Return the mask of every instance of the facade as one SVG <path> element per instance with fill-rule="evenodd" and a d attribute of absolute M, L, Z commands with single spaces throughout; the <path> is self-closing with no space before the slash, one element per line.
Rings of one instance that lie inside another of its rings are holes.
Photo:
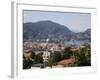
<path fill-rule="evenodd" d="M 42 56 L 44 61 L 42 62 L 48 62 L 49 57 L 50 59 L 50 54 L 52 54 L 48 51 L 44 51 Z"/>

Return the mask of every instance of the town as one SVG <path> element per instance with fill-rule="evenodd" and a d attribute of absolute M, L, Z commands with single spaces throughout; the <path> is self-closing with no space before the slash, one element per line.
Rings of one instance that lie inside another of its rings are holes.
<path fill-rule="evenodd" d="M 68 67 L 83 66 L 90 66 L 91 64 L 91 55 L 90 44 L 86 44 L 78 46 L 73 44 L 74 45 L 64 45 L 66 44 L 62 41 L 64 40 L 57 40 L 51 41 L 50 39 L 46 39 L 44 40 L 38 41 L 40 40 L 32 41 L 25 41 L 23 44 L 23 69 L 41 68 L 57 68 L 61 67 L 59 68 Z"/>

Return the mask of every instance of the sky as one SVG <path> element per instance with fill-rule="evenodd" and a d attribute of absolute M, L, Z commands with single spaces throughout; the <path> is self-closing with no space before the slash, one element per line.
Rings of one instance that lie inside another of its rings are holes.
<path fill-rule="evenodd" d="M 91 27 L 91 14 L 87 13 L 77 13 L 73 12 L 75 13 L 71 12 L 59 12 L 45 11 L 38 11 L 24 10 L 23 13 L 23 22 L 26 23 L 31 22 L 35 23 L 33 22 L 44 21 L 49 20 L 60 24 L 63 25 L 64 25 L 74 32 L 82 32 L 86 30 Z"/>

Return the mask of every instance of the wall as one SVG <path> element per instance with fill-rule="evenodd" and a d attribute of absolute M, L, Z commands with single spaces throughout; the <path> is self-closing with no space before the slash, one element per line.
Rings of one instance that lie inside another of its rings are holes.
<path fill-rule="evenodd" d="M 1 53 L 0 58 L 0 80 L 11 80 L 10 75 L 11 56 L 11 0 L 1 0 L 0 3 L 0 55 Z M 97 46 L 96 49 L 97 47 L 97 56 L 98 60 L 97 62 L 98 66 L 98 70 L 97 73 L 93 73 L 89 74 L 88 73 L 84 74 L 66 75 L 62 76 L 51 77 L 48 79 L 48 77 L 42 78 L 38 78 L 34 80 L 38 80 L 99 80 L 100 71 L 99 66 L 100 68 L 100 62 L 99 64 L 100 58 L 99 59 L 100 54 L 100 50 L 99 52 L 100 47 L 99 45 L 100 35 L 99 37 L 100 31 L 100 26 L 99 28 L 100 24 L 99 22 L 100 20 L 100 9 L 99 0 L 21 0 L 24 1 L 31 1 L 35 3 L 48 4 L 64 5 L 68 5 L 68 4 L 77 6 L 78 5 L 83 6 L 81 5 L 85 6 L 83 5 L 88 6 L 97 6 L 97 26 L 94 27 L 97 27 L 96 34 L 97 41 L 95 41 Z M 33 80 L 31 79 L 24 79 L 27 80 Z"/>

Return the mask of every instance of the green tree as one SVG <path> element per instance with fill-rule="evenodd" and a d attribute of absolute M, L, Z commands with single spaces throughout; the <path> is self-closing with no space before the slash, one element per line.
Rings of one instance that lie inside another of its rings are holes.
<path fill-rule="evenodd" d="M 53 63 L 57 62 L 61 60 L 61 52 L 57 51 L 54 51 L 53 55 L 52 53 L 52 59 Z"/>
<path fill-rule="evenodd" d="M 62 55 L 62 59 L 66 59 L 70 58 L 70 57 L 72 54 L 71 47 L 66 47 L 63 52 Z"/>
<path fill-rule="evenodd" d="M 30 58 L 31 57 L 33 60 L 35 57 L 35 51 L 34 53 L 32 50 Z"/>
<path fill-rule="evenodd" d="M 51 69 L 53 64 L 52 57 L 49 57 L 48 61 L 48 65 Z"/>
<path fill-rule="evenodd" d="M 77 66 L 90 66 L 91 62 L 91 56 L 90 47 L 88 46 L 83 47 L 85 48 L 80 48 L 79 52 L 75 55 L 77 57 L 77 61 L 76 62 Z"/>
<path fill-rule="evenodd" d="M 34 59 L 35 63 L 43 63 L 42 53 L 38 53 L 40 54 L 35 55 Z"/>

